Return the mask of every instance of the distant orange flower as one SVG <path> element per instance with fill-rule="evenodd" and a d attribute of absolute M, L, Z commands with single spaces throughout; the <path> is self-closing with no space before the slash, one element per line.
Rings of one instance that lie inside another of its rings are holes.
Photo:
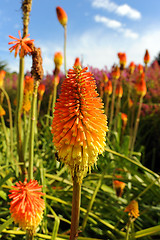
<path fill-rule="evenodd" d="M 123 93 L 123 89 L 121 84 L 119 84 L 121 83 L 117 84 L 116 91 L 116 96 L 119 96 L 117 97 L 122 98 Z"/>
<path fill-rule="evenodd" d="M 123 113 L 121 113 L 122 124 L 122 128 L 125 129 L 127 124 L 128 119 L 127 114 Z"/>
<path fill-rule="evenodd" d="M 126 55 L 127 54 L 119 52 L 118 55 L 120 65 L 122 69 L 124 69 L 126 65 L 127 60 Z"/>
<path fill-rule="evenodd" d="M 56 87 L 59 83 L 60 79 L 59 75 L 55 75 L 53 78 L 52 83 L 53 81 L 53 86 L 55 83 Z"/>
<path fill-rule="evenodd" d="M 81 63 L 79 58 L 78 57 L 75 59 L 74 66 L 81 66 Z"/>
<path fill-rule="evenodd" d="M 28 52 L 32 52 L 32 51 L 29 45 L 33 44 L 34 40 L 30 40 L 30 38 L 27 38 L 31 35 L 29 34 L 28 34 L 23 38 L 21 37 L 21 33 L 19 29 L 18 33 L 19 35 L 19 39 L 10 35 L 8 36 L 12 39 L 14 39 L 14 41 L 7 43 L 10 44 L 14 44 L 13 46 L 9 48 L 9 49 L 11 53 L 14 49 L 15 51 L 15 57 L 17 56 L 18 52 L 19 52 L 19 54 L 20 58 L 24 57 L 24 54 L 25 56 Z M 20 52 L 19 51 L 20 50 Z"/>
<path fill-rule="evenodd" d="M 0 70 L 0 87 L 3 87 L 4 83 L 4 79 L 6 74 L 6 71 L 2 70 Z"/>
<path fill-rule="evenodd" d="M 74 178 L 75 171 L 79 182 L 81 182 L 84 176 L 91 167 L 96 163 L 98 155 L 104 151 L 105 144 L 105 140 L 106 130 L 108 132 L 106 115 L 104 114 L 103 105 L 102 101 L 98 94 L 96 90 L 96 84 L 90 72 L 86 72 L 88 68 L 74 67 L 74 69 L 70 69 L 68 72 L 67 78 L 63 81 L 61 91 L 59 98 L 56 103 L 53 121 L 52 124 L 53 142 L 56 148 L 59 157 L 62 161 L 68 165 L 71 170 L 71 173 Z"/>
<path fill-rule="evenodd" d="M 121 197 L 123 193 L 123 191 L 125 187 L 126 184 L 123 182 L 118 180 L 114 180 L 113 183 L 113 187 L 114 187 L 116 191 L 116 195 L 119 197 Z M 121 175 L 117 175 L 114 177 L 121 179 L 122 179 L 122 176 Z"/>
<path fill-rule="evenodd" d="M 135 88 L 138 95 L 145 96 L 147 91 L 145 79 L 145 75 L 143 72 L 140 77 L 140 79 L 138 79 L 138 80 L 135 84 Z"/>
<path fill-rule="evenodd" d="M 147 64 L 148 64 L 150 60 L 150 56 L 148 50 L 146 50 L 144 57 L 144 63 Z"/>
<path fill-rule="evenodd" d="M 118 79 L 120 76 L 120 71 L 119 67 L 114 65 L 112 68 L 111 74 L 114 79 Z"/>
<path fill-rule="evenodd" d="M 59 68 L 60 68 L 63 62 L 63 56 L 61 52 L 56 52 L 54 56 L 54 62 L 56 67 Z"/>
<path fill-rule="evenodd" d="M 108 80 L 107 84 L 106 82 L 104 88 L 105 93 L 107 93 L 109 95 L 113 94 L 112 93 L 112 84 L 111 80 Z"/>
<path fill-rule="evenodd" d="M 5 115 L 6 113 L 2 106 L 0 104 L 0 117 Z"/>
<path fill-rule="evenodd" d="M 24 92 L 25 90 L 28 91 L 29 94 L 31 95 L 33 93 L 34 85 L 34 79 L 33 78 L 29 76 L 25 76 L 24 83 Z"/>
<path fill-rule="evenodd" d="M 143 72 L 143 67 L 140 63 L 138 66 L 138 70 L 141 75 Z"/>
<path fill-rule="evenodd" d="M 23 104 L 22 109 L 23 107 L 24 112 L 29 112 L 31 108 L 31 105 L 30 96 L 29 92 L 25 90 L 24 92 L 23 99 Z"/>
<path fill-rule="evenodd" d="M 45 85 L 41 83 L 38 88 L 38 95 L 40 100 L 42 101 L 43 95 L 45 91 Z"/>
<path fill-rule="evenodd" d="M 139 217 L 139 213 L 138 202 L 136 200 L 132 200 L 129 204 L 125 209 L 124 212 L 128 212 L 128 215 L 132 217 L 137 218 Z"/>
<path fill-rule="evenodd" d="M 133 101 L 130 97 L 129 100 L 128 105 L 130 109 L 133 105 Z"/>
<path fill-rule="evenodd" d="M 133 74 L 134 70 L 135 70 L 135 66 L 136 66 L 133 61 L 132 61 L 129 66 L 130 73 Z"/>
<path fill-rule="evenodd" d="M 20 227 L 24 230 L 28 230 L 30 233 L 34 234 L 38 225 L 39 225 L 42 219 L 43 215 L 43 211 L 45 207 L 45 205 L 44 200 L 40 196 L 44 195 L 41 191 L 42 186 L 39 186 L 37 181 L 35 180 L 30 180 L 27 184 L 27 180 L 25 179 L 23 183 L 20 181 L 15 184 L 17 185 L 12 187 L 15 189 L 8 191 L 12 193 L 8 195 L 10 199 L 12 199 L 11 203 L 10 204 L 10 209 L 11 215 L 15 222 L 16 223 L 18 223 Z"/>
<path fill-rule="evenodd" d="M 61 25 L 64 27 L 67 25 L 68 17 L 66 13 L 62 8 L 58 6 L 57 8 L 56 6 L 57 17 Z"/>

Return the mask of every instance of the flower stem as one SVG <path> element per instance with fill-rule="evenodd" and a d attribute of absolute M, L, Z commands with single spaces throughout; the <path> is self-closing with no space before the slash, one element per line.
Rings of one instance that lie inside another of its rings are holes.
<path fill-rule="evenodd" d="M 54 83 L 53 95 L 52 108 L 52 115 L 54 113 L 54 109 L 57 95 L 57 85 L 58 84 Z"/>
<path fill-rule="evenodd" d="M 64 69 L 66 77 L 67 77 L 67 73 L 66 60 L 66 47 L 67 33 L 67 27 L 65 24 L 64 29 Z"/>
<path fill-rule="evenodd" d="M 117 79 L 114 79 L 113 90 L 111 104 L 111 109 L 109 123 L 109 128 L 111 132 L 112 123 L 114 112 L 114 107 L 115 99 L 115 95 L 117 83 Z"/>
<path fill-rule="evenodd" d="M 24 158 L 22 148 L 22 133 L 21 112 L 23 101 L 23 89 L 24 71 L 24 58 L 20 58 L 19 73 L 18 83 L 17 94 L 17 100 L 16 117 L 16 123 L 17 139 L 17 149 L 19 158 L 19 162 L 25 163 L 24 162 Z M 22 172 L 24 172 L 24 168 L 22 164 Z"/>
<path fill-rule="evenodd" d="M 137 134 L 139 123 L 140 119 L 141 109 L 143 101 L 143 96 L 141 96 L 140 99 L 138 110 L 137 116 L 134 129 L 132 141 L 131 146 L 131 151 L 130 149 L 131 155 L 134 149 L 134 146 Z"/>
<path fill-rule="evenodd" d="M 80 210 L 81 194 L 81 183 L 79 183 L 76 175 L 76 171 L 73 179 L 73 189 L 72 206 L 72 210 L 71 223 L 71 227 L 70 240 L 76 240 L 78 237 L 79 218 Z"/>
<path fill-rule="evenodd" d="M 46 120 L 46 126 L 50 125 L 49 124 L 49 119 L 51 107 L 52 99 L 52 94 L 50 94 L 49 99 L 48 105 L 47 116 L 48 116 Z"/>
<path fill-rule="evenodd" d="M 29 151 L 29 169 L 28 171 L 29 179 L 33 179 L 33 166 L 34 150 L 34 138 L 35 128 L 36 112 L 37 95 L 38 88 L 39 84 L 39 81 L 36 81 L 35 83 L 33 95 L 32 101 L 31 116 L 30 122 L 31 120 L 30 134 Z"/>
<path fill-rule="evenodd" d="M 86 214 L 83 220 L 82 226 L 83 232 L 85 228 L 87 223 L 89 212 L 90 212 L 92 207 L 97 194 L 101 185 L 104 174 L 102 174 L 98 182 L 94 192 L 90 201 L 88 205 Z"/>

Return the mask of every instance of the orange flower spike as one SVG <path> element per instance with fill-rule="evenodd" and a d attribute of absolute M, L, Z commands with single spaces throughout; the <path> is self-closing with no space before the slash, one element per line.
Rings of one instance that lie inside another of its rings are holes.
<path fill-rule="evenodd" d="M 104 90 L 106 94 L 107 93 L 109 95 L 113 94 L 112 93 L 112 84 L 111 80 L 107 80 L 109 81 L 105 84 Z"/>
<path fill-rule="evenodd" d="M 135 65 L 134 62 L 131 62 L 129 66 L 130 75 L 131 73 L 132 75 L 135 69 Z"/>
<path fill-rule="evenodd" d="M 69 166 L 73 177 L 75 172 L 79 182 L 81 182 L 83 178 L 86 174 L 97 161 L 98 154 L 100 154 L 104 151 L 106 131 L 108 131 L 107 124 L 107 119 L 104 113 L 103 108 L 103 104 L 96 90 L 96 84 L 91 73 L 90 72 L 86 72 L 88 68 L 74 67 L 74 69 L 70 69 L 68 72 L 67 78 L 63 81 L 61 91 L 59 98 L 56 103 L 55 108 L 54 116 L 52 124 L 53 143 L 54 143 L 60 159 Z"/>
<path fill-rule="evenodd" d="M 122 126 L 124 130 L 127 124 L 128 119 L 127 114 L 123 113 L 121 113 L 121 117 L 123 125 Z"/>
<path fill-rule="evenodd" d="M 75 60 L 74 64 L 75 68 L 77 66 L 81 66 L 81 63 L 79 58 L 77 57 Z"/>
<path fill-rule="evenodd" d="M 54 56 L 54 61 L 55 65 L 59 70 L 60 68 L 63 63 L 63 56 L 61 52 L 56 52 Z"/>
<path fill-rule="evenodd" d="M 41 83 L 38 88 L 38 95 L 40 100 L 42 101 L 43 96 L 45 91 L 45 85 Z"/>
<path fill-rule="evenodd" d="M 55 83 L 56 87 L 59 83 L 60 79 L 59 75 L 56 76 L 56 74 L 53 78 L 52 83 L 53 81 L 53 86 Z"/>
<path fill-rule="evenodd" d="M 3 87 L 4 83 L 4 79 L 6 74 L 6 71 L 2 70 L 0 70 L 0 87 Z"/>
<path fill-rule="evenodd" d="M 2 106 L 0 104 L 0 117 L 5 115 L 6 113 Z"/>
<path fill-rule="evenodd" d="M 143 72 L 143 67 L 140 63 L 138 66 L 138 70 L 141 75 Z"/>
<path fill-rule="evenodd" d="M 114 79 L 118 79 L 120 76 L 120 70 L 118 66 L 114 66 L 113 65 L 111 74 Z"/>
<path fill-rule="evenodd" d="M 45 208 L 45 204 L 43 198 L 42 200 L 41 196 L 45 195 L 41 192 L 42 186 L 39 186 L 37 181 L 35 180 L 30 180 L 27 184 L 27 180 L 25 179 L 23 183 L 19 181 L 20 182 L 15 184 L 17 185 L 12 187 L 15 189 L 8 191 L 12 193 L 8 195 L 10 199 L 12 199 L 11 203 L 10 204 L 10 209 L 11 215 L 14 220 L 14 222 L 19 224 L 19 225 L 23 230 L 27 230 L 28 231 L 32 234 L 34 234 L 43 217 L 43 211 Z"/>
<path fill-rule="evenodd" d="M 27 38 L 31 35 L 29 34 L 28 34 L 23 38 L 21 37 L 21 33 L 19 29 L 18 33 L 19 35 L 19 39 L 10 35 L 8 36 L 12 39 L 13 39 L 15 40 L 8 43 L 10 46 L 10 44 L 14 44 L 13 46 L 9 48 L 9 49 L 11 53 L 14 49 L 15 51 L 15 57 L 17 56 L 18 52 L 19 52 L 19 54 L 20 58 L 25 57 L 23 56 L 30 52 L 32 52 L 32 50 L 29 45 L 33 44 L 34 40 L 30 40 L 30 38 Z M 20 50 L 20 52 L 19 51 Z"/>
<path fill-rule="evenodd" d="M 24 90 L 23 102 L 23 106 L 22 107 L 24 111 L 25 112 L 29 112 L 31 108 L 31 102 L 29 97 L 30 95 L 28 91 L 26 90 Z"/>
<path fill-rule="evenodd" d="M 128 106 L 130 109 L 133 105 L 133 101 L 130 97 L 129 99 Z"/>
<path fill-rule="evenodd" d="M 122 69 L 124 69 L 126 65 L 127 61 L 126 54 L 124 53 L 119 52 L 118 55 L 120 67 Z"/>
<path fill-rule="evenodd" d="M 146 74 L 142 73 L 140 79 L 135 85 L 136 90 L 137 94 L 143 96 L 144 97 L 145 96 L 147 91 L 145 79 L 145 75 Z"/>
<path fill-rule="evenodd" d="M 116 95 L 117 97 L 122 98 L 123 94 L 123 89 L 121 84 L 118 84 L 116 88 Z"/>
<path fill-rule="evenodd" d="M 124 212 L 128 212 L 128 215 L 132 217 L 137 218 L 139 217 L 139 213 L 138 202 L 136 200 L 132 200 L 129 204 L 125 209 Z"/>
<path fill-rule="evenodd" d="M 147 64 L 148 64 L 150 60 L 150 56 L 148 50 L 146 50 L 144 57 L 144 63 Z"/>
<path fill-rule="evenodd" d="M 62 8 L 58 6 L 57 8 L 56 6 L 56 9 L 57 17 L 61 25 L 64 27 L 66 26 L 68 21 L 68 17 L 66 13 Z"/>
<path fill-rule="evenodd" d="M 25 76 L 24 83 L 24 90 L 29 91 L 27 92 L 31 95 L 33 93 L 34 85 L 34 79 L 33 78 L 29 76 Z"/>
<path fill-rule="evenodd" d="M 123 191 L 125 187 L 126 184 L 123 182 L 118 180 L 114 180 L 113 183 L 113 187 L 114 187 L 116 191 L 116 195 L 119 197 L 121 197 L 123 193 Z M 121 175 L 117 175 L 114 177 L 118 178 L 122 178 L 122 176 Z"/>

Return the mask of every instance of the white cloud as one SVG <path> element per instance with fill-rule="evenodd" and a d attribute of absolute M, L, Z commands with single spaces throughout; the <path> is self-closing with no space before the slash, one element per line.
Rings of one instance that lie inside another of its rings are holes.
<path fill-rule="evenodd" d="M 97 15 L 94 18 L 95 22 L 103 23 L 106 27 L 111 28 L 119 32 L 123 33 L 123 34 L 126 38 L 130 38 L 134 39 L 138 38 L 138 34 L 134 32 L 130 29 L 128 29 L 124 28 L 121 22 L 107 18 L 103 16 Z"/>
<path fill-rule="evenodd" d="M 115 29 L 118 28 L 120 28 L 122 25 L 119 21 L 113 20 L 110 19 L 102 16 L 96 15 L 94 18 L 95 21 L 98 22 L 104 23 L 107 27 Z"/>
<path fill-rule="evenodd" d="M 99 8 L 103 8 L 109 11 L 111 11 L 111 12 L 116 10 L 117 9 L 117 5 L 115 3 L 111 2 L 109 1 L 111 0 L 93 0 L 92 5 L 94 7 Z"/>
<path fill-rule="evenodd" d="M 136 19 L 140 19 L 141 17 L 141 16 L 140 12 L 136 10 L 131 8 L 129 5 L 125 4 L 123 5 L 121 5 L 117 7 L 116 12 L 118 14 L 122 16 L 127 16 L 129 18 L 136 20 Z"/>
<path fill-rule="evenodd" d="M 141 13 L 135 9 L 131 8 L 130 6 L 126 4 L 122 5 L 118 5 L 115 3 L 109 0 L 93 0 L 92 5 L 93 7 L 98 8 L 102 8 L 107 10 L 111 12 L 114 12 L 119 15 L 128 17 L 129 18 L 135 20 L 137 20 L 141 18 Z"/>

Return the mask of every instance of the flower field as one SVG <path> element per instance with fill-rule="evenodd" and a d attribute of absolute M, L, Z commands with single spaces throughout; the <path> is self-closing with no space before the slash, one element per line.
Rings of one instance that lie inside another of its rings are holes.
<path fill-rule="evenodd" d="M 15 239 L 27 239 L 76 240 L 102 240 L 160 239 L 160 160 L 160 141 L 159 137 L 160 129 L 159 119 L 160 113 L 160 66 L 156 60 L 151 63 L 148 49 L 144 54 L 142 63 L 127 62 L 127 53 L 118 52 L 117 57 L 119 64 L 113 64 L 111 68 L 98 69 L 91 66 L 83 66 L 79 57 L 73 60 L 73 65 L 67 69 L 66 45 L 68 17 L 66 11 L 59 6 L 56 7 L 57 20 L 64 31 L 64 52 L 54 52 L 53 61 L 54 65 L 53 74 L 43 74 L 43 51 L 34 42 L 29 33 L 30 12 L 32 5 L 32 0 L 22 0 L 23 31 L 15 32 L 15 36 L 9 35 L 9 51 L 19 60 L 19 72 L 9 73 L 3 65 L 0 69 L 0 239 L 8 240 Z M 26 55 L 32 59 L 32 65 L 29 71 L 24 73 L 25 59 Z"/>

